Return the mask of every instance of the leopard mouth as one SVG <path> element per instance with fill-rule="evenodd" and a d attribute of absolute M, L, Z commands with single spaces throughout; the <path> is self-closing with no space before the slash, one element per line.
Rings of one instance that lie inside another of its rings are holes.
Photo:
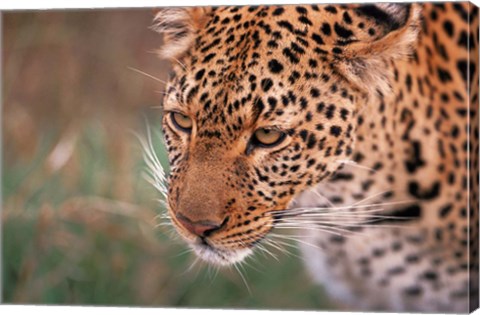
<path fill-rule="evenodd" d="M 203 236 L 195 235 L 189 232 L 179 223 L 173 214 L 170 218 L 176 231 L 184 240 L 198 258 L 209 264 L 220 266 L 226 266 L 233 265 L 244 260 L 253 253 L 257 245 L 268 235 L 276 221 L 275 217 L 272 216 L 273 220 L 250 228 L 245 235 L 224 235 L 222 243 L 222 238 L 218 239 L 215 232 L 211 235 L 207 234 Z M 256 232 L 256 236 L 249 235 L 249 232 Z M 232 237 L 229 242 L 224 240 Z M 273 226 L 268 227 L 269 224 Z"/>
<path fill-rule="evenodd" d="M 190 243 L 190 246 L 198 257 L 199 257 L 204 261 L 208 263 L 216 265 L 225 266 L 232 265 L 238 262 L 242 261 L 253 252 L 251 248 L 233 249 L 224 249 L 216 247 L 209 243 L 208 239 L 201 238 L 200 241 L 194 243 Z"/>

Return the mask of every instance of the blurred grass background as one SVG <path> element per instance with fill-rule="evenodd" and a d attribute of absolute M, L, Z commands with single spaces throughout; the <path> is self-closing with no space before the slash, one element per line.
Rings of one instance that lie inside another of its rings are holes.
<path fill-rule="evenodd" d="M 161 37 L 148 29 L 154 10 L 104 10 L 11 12 L 3 14 L 2 73 L 3 108 L 2 115 L 3 152 L 2 179 L 2 299 L 4 303 L 216 307 L 233 308 L 306 309 L 323 309 L 329 307 L 321 289 L 312 285 L 295 250 L 292 256 L 280 254 L 279 261 L 258 254 L 244 270 L 251 294 L 235 269 L 214 270 L 205 266 L 196 266 L 189 270 L 194 259 L 181 242 L 174 242 L 167 231 L 156 227 L 155 216 L 163 210 L 156 200 L 159 196 L 142 177 L 144 167 L 140 146 L 132 131 L 145 134 L 147 118 L 150 125 L 158 128 L 161 112 L 153 107 L 160 105 L 162 84 L 128 69 L 134 67 L 165 81 L 169 66 L 152 52 L 161 45 Z M 166 164 L 159 134 L 154 139 L 157 152 Z"/>

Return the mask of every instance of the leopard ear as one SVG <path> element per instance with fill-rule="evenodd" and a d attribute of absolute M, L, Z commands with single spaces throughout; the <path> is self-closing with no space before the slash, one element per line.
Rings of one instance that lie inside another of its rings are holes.
<path fill-rule="evenodd" d="M 155 31 L 162 34 L 164 42 L 163 46 L 159 51 L 160 58 L 170 59 L 179 58 L 193 45 L 196 32 L 205 26 L 206 22 L 211 11 L 211 9 L 206 7 L 191 7 L 189 8 L 169 8 L 161 9 L 156 15 L 154 19 L 154 23 L 151 28 Z"/>
<path fill-rule="evenodd" d="M 381 3 L 383 4 L 365 5 L 360 6 L 355 9 L 357 15 L 365 17 L 368 21 L 373 21 L 379 25 L 383 25 L 383 32 L 381 36 L 371 41 L 361 41 L 352 43 L 346 47 L 337 62 L 337 66 L 341 73 L 349 80 L 370 95 L 380 92 L 384 94 L 388 93 L 391 89 L 391 78 L 392 74 L 387 71 L 387 65 L 393 60 L 409 58 L 413 52 L 417 39 L 420 26 L 420 7 L 415 4 L 397 4 Z"/>

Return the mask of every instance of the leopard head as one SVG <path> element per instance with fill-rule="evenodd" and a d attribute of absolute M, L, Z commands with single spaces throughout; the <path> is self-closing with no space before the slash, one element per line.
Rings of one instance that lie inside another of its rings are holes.
<path fill-rule="evenodd" d="M 162 57 L 171 60 L 173 68 L 166 89 L 162 122 L 171 171 L 168 192 L 168 211 L 176 229 L 199 256 L 210 263 L 226 265 L 241 261 L 274 227 L 278 219 L 299 193 L 329 178 L 342 165 L 338 162 L 349 158 L 355 149 L 356 113 L 372 99 L 388 93 L 392 75 L 388 65 L 395 59 L 407 57 L 417 36 L 418 11 L 414 5 L 382 5 L 221 7 L 211 8 L 178 8 L 162 10 L 156 15 L 154 29 L 164 35 L 164 45 L 160 51 Z"/>

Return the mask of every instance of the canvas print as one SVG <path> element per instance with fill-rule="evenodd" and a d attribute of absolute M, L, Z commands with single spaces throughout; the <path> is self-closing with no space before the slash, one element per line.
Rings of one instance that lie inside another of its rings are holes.
<path fill-rule="evenodd" d="M 411 3 L 301 4 L 284 5 L 168 7 L 146 9 L 11 11 L 2 13 L 2 303 L 13 304 L 107 305 L 202 308 L 467 313 L 478 308 L 478 262 L 479 8 L 470 2 Z"/>

